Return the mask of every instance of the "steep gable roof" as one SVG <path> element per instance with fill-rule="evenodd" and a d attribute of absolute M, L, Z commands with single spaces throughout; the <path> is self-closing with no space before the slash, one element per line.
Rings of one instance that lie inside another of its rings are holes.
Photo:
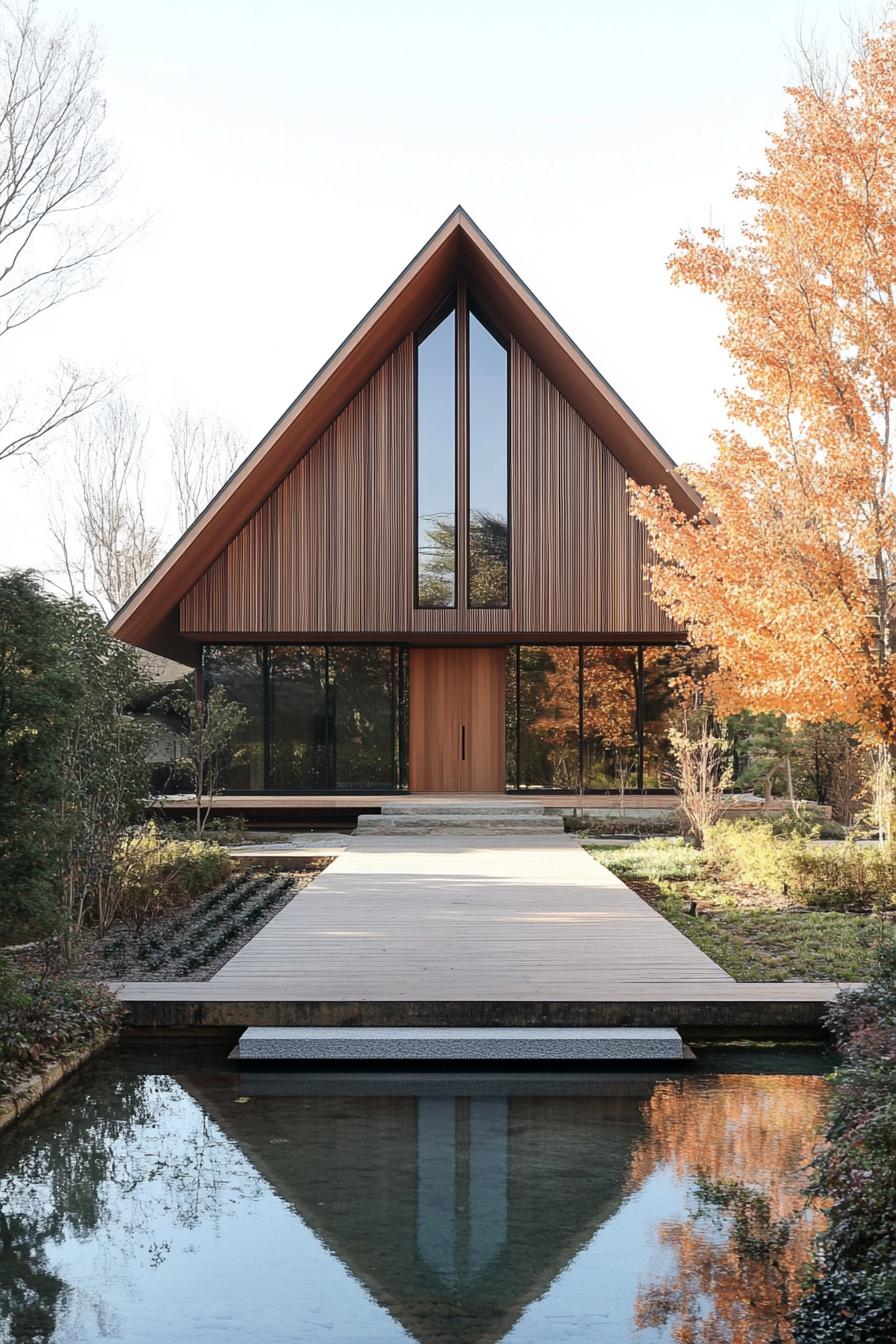
<path fill-rule="evenodd" d="M 408 332 L 419 326 L 443 297 L 461 267 L 494 317 L 507 327 L 633 478 L 640 483 L 665 486 L 676 505 L 690 513 L 700 505 L 697 495 L 678 474 L 670 457 L 526 286 L 464 210 L 458 206 L 384 294 L 109 623 L 111 633 L 128 642 L 174 658 L 190 657 L 191 645 L 178 631 L 178 602 Z"/>

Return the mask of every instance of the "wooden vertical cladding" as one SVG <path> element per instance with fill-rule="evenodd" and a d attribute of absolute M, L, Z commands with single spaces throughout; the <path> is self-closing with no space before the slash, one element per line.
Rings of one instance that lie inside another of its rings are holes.
<path fill-rule="evenodd" d="M 675 633 L 675 627 L 650 598 L 644 571 L 650 557 L 645 528 L 629 514 L 628 478 L 623 467 L 515 340 L 511 342 L 511 418 L 512 628 L 535 632 L 638 632 Z"/>
<path fill-rule="evenodd" d="M 390 356 L 251 518 L 180 603 L 180 630 L 191 633 L 224 632 L 232 635 L 289 632 L 389 632 L 405 630 L 413 599 L 413 338 L 409 336 Z"/>
<path fill-rule="evenodd" d="M 414 609 L 414 438 L 413 335 L 409 335 L 392 353 L 195 584 L 180 603 L 180 630 L 194 637 L 365 635 L 467 635 L 674 636 L 680 632 L 650 598 L 644 572 L 650 557 L 644 528 L 629 514 L 627 474 L 620 463 L 515 339 L 510 341 L 510 430 L 511 602 L 507 609 L 468 609 L 462 533 L 460 537 L 457 609 Z M 466 515 L 467 477 L 465 452 L 459 484 L 459 525 Z"/>

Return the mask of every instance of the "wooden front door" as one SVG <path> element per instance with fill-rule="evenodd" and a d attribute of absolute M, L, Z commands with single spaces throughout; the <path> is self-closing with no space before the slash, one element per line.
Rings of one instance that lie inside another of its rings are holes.
<path fill-rule="evenodd" d="M 409 670 L 409 790 L 416 792 L 503 792 L 505 787 L 505 656 L 503 648 L 411 648 Z"/>

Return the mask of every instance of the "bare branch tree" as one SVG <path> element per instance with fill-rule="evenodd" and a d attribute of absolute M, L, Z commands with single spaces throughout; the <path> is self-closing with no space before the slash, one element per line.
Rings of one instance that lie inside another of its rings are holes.
<path fill-rule="evenodd" d="M 117 183 L 115 156 L 109 143 L 101 137 L 106 108 L 96 85 L 100 62 L 94 36 L 81 37 L 69 20 L 49 29 L 38 22 L 36 2 L 30 0 L 22 9 L 0 4 L 0 337 L 8 335 L 69 298 L 93 288 L 99 281 L 99 263 L 125 240 L 115 225 L 100 222 L 95 209 L 108 198 Z M 47 389 L 42 409 L 26 412 L 23 395 L 7 388 L 0 409 L 0 460 L 32 450 L 56 428 L 89 408 L 109 390 L 104 381 L 63 367 L 56 386 Z"/>
<path fill-rule="evenodd" d="M 726 808 L 725 790 L 730 787 L 732 777 L 727 739 L 705 704 L 691 706 L 684 702 L 681 707 L 681 728 L 670 728 L 669 738 L 674 757 L 673 784 L 679 799 L 679 810 L 698 848 L 704 848 L 709 830 Z"/>
<path fill-rule="evenodd" d="M 87 420 L 76 425 L 70 472 L 50 513 L 50 525 L 67 591 L 89 598 L 109 618 L 150 572 L 161 551 L 161 532 L 149 519 L 146 508 L 146 443 L 148 424 L 143 414 L 120 395 L 101 404 Z"/>
<path fill-rule="evenodd" d="M 182 406 L 167 422 L 170 447 L 170 463 L 180 532 L 185 531 L 231 474 L 244 451 L 243 443 L 234 430 L 219 419 L 194 415 Z"/>
<path fill-rule="evenodd" d="M 25 397 L 18 388 L 8 389 L 0 404 L 0 461 L 17 455 L 32 454 L 51 433 L 84 412 L 96 406 L 114 390 L 114 381 L 104 376 L 84 372 L 63 363 L 57 371 L 55 381 L 45 389 L 40 407 L 36 409 L 34 396 Z"/>

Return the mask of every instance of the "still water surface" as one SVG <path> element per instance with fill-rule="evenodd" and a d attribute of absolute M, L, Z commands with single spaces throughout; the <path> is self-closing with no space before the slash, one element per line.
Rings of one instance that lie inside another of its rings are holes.
<path fill-rule="evenodd" d="M 830 1059 L 820 1052 L 719 1050 L 703 1054 L 698 1067 L 682 1073 L 349 1075 L 243 1074 L 224 1066 L 222 1048 L 159 1053 L 124 1049 L 89 1065 L 0 1143 L 0 1338 L 4 1341 L 261 1344 L 493 1344 L 670 1344 L 720 1340 L 758 1344 L 773 1333 L 781 1280 L 796 1287 L 814 1230 L 800 1191 L 825 1102 Z M 694 1217 L 693 1181 L 698 1171 L 747 1181 L 768 1193 L 775 1214 L 797 1216 L 791 1244 L 771 1274 L 746 1275 L 723 1227 Z"/>

